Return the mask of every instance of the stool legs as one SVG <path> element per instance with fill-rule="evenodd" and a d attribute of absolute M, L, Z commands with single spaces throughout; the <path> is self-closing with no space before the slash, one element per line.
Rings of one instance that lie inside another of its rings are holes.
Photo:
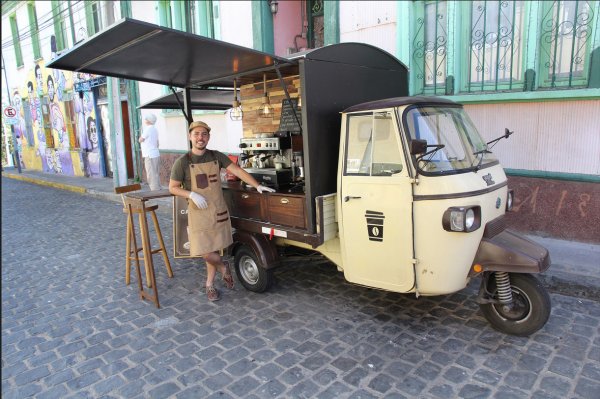
<path fill-rule="evenodd" d="M 173 273 L 171 267 L 170 262 L 167 255 L 166 249 L 160 228 L 157 217 L 154 211 L 152 211 L 151 214 L 159 242 L 160 246 L 159 252 L 161 252 L 166 265 L 168 277 L 173 278 Z"/>
<path fill-rule="evenodd" d="M 131 262 L 135 260 L 135 261 L 140 262 L 139 252 L 143 250 L 143 248 L 137 246 L 137 242 L 135 234 L 135 227 L 134 223 L 131 218 L 127 217 L 127 222 L 126 250 L 125 275 L 125 281 L 126 285 L 130 285 L 131 267 L 132 267 Z M 143 257 L 141 260 L 144 261 Z"/>
<path fill-rule="evenodd" d="M 144 212 L 138 213 L 139 219 L 140 233 L 142 241 L 142 249 L 144 256 L 144 262 L 147 280 L 147 284 L 149 288 L 152 288 L 154 283 L 151 278 L 153 270 L 153 264 L 152 253 L 147 225 L 147 221 Z"/>
<path fill-rule="evenodd" d="M 125 284 L 129 285 L 131 281 L 131 261 L 139 258 L 138 253 L 145 248 L 137 248 L 135 243 L 132 245 L 132 241 L 135 241 L 135 227 L 127 217 L 127 236 L 125 242 Z M 167 254 L 167 249 L 164 242 L 156 214 L 154 211 L 150 211 L 152 219 L 160 247 L 154 250 L 150 250 L 150 256 L 158 252 L 161 252 L 167 269 L 167 274 L 169 277 L 173 277 L 173 269 L 171 269 L 171 263 Z M 148 283 L 148 287 L 152 287 L 149 266 L 143 256 L 142 258 L 146 271 L 146 280 Z M 147 224 L 142 214 L 138 214 L 140 225 L 145 227 L 140 227 L 140 230 L 144 229 L 147 233 Z M 144 231 L 139 231 L 142 235 L 142 247 L 144 244 Z"/>
<path fill-rule="evenodd" d="M 126 285 L 130 285 L 130 275 L 131 251 L 131 239 L 133 231 L 129 214 L 127 218 L 126 239 L 126 254 L 125 277 L 125 281 Z"/>
<path fill-rule="evenodd" d="M 173 274 L 162 235 L 157 217 L 153 208 L 148 209 L 143 207 L 135 209 L 129 204 L 126 206 L 127 218 L 126 257 L 126 268 L 125 279 L 126 285 L 130 285 L 131 271 L 131 262 L 135 261 L 136 272 L 138 280 L 138 283 L 141 299 L 151 299 L 159 308 L 158 296 L 153 263 L 153 253 L 161 252 L 166 265 L 168 277 L 172 278 Z M 146 213 L 151 213 L 155 229 L 160 246 L 156 250 L 151 247 L 149 230 Z M 139 226 L 141 239 L 141 245 L 139 248 L 134 224 L 133 213 L 138 213 Z M 146 278 L 146 286 L 153 291 L 154 295 L 144 289 L 140 261 L 144 262 Z"/>
<path fill-rule="evenodd" d="M 147 284 L 149 288 L 153 288 L 154 296 L 145 291 L 142 280 L 140 264 L 140 260 L 138 254 L 137 240 L 135 234 L 131 235 L 132 242 L 136 252 L 135 253 L 136 271 L 140 296 L 141 299 L 148 299 L 154 302 L 158 309 L 160 307 L 158 297 L 158 293 L 153 268 L 151 263 L 149 264 L 152 260 L 151 258 L 152 254 L 147 245 L 149 238 L 147 234 L 147 226 L 141 219 L 143 214 L 140 214 L 140 227 L 142 239 L 142 249 L 144 253 L 144 262 L 146 267 L 147 277 Z M 133 222 L 133 218 L 131 204 L 128 207 L 128 219 L 131 224 L 132 232 L 134 227 Z"/>

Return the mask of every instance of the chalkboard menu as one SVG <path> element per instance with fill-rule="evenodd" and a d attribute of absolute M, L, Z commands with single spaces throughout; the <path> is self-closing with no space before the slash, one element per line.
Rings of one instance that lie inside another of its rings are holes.
<path fill-rule="evenodd" d="M 291 99 L 291 103 L 285 98 L 282 102 L 282 107 L 279 131 L 288 131 L 294 134 L 301 134 L 301 126 L 298 124 L 301 123 L 301 113 L 297 106 L 297 99 Z M 298 119 L 297 121 L 293 111 L 295 108 Z"/>

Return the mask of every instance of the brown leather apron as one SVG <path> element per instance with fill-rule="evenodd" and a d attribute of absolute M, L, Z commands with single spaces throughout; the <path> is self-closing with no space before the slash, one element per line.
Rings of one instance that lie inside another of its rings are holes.
<path fill-rule="evenodd" d="M 228 210 L 222 193 L 220 177 L 220 169 L 217 160 L 204 163 L 190 164 L 190 170 L 192 190 L 205 197 L 209 207 L 205 209 L 199 209 L 192 200 L 188 198 L 188 224 L 191 256 L 198 256 L 223 249 L 233 243 L 231 223 Z"/>

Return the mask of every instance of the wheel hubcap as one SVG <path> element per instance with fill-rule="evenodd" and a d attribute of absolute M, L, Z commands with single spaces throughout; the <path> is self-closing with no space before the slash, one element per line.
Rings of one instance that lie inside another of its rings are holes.
<path fill-rule="evenodd" d="M 495 305 L 494 308 L 498 314 L 498 315 L 507 320 L 516 321 L 524 321 L 530 316 L 531 312 L 530 300 L 528 296 L 522 291 L 516 287 L 512 287 L 513 297 L 513 302 L 508 305 Z"/>
<path fill-rule="evenodd" d="M 252 258 L 248 256 L 244 256 L 240 261 L 240 273 L 245 281 L 253 285 L 257 283 L 259 279 L 259 272 L 258 267 Z"/>

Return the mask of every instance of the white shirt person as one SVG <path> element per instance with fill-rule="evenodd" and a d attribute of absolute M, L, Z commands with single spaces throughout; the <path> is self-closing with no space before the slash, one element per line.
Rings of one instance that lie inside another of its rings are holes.
<path fill-rule="evenodd" d="M 139 139 L 142 155 L 144 162 L 148 183 L 151 191 L 161 190 L 159 169 L 160 167 L 160 159 L 158 135 L 158 131 L 155 126 L 156 120 L 156 116 L 153 114 L 147 114 L 144 119 L 144 128 L 143 133 Z"/>

